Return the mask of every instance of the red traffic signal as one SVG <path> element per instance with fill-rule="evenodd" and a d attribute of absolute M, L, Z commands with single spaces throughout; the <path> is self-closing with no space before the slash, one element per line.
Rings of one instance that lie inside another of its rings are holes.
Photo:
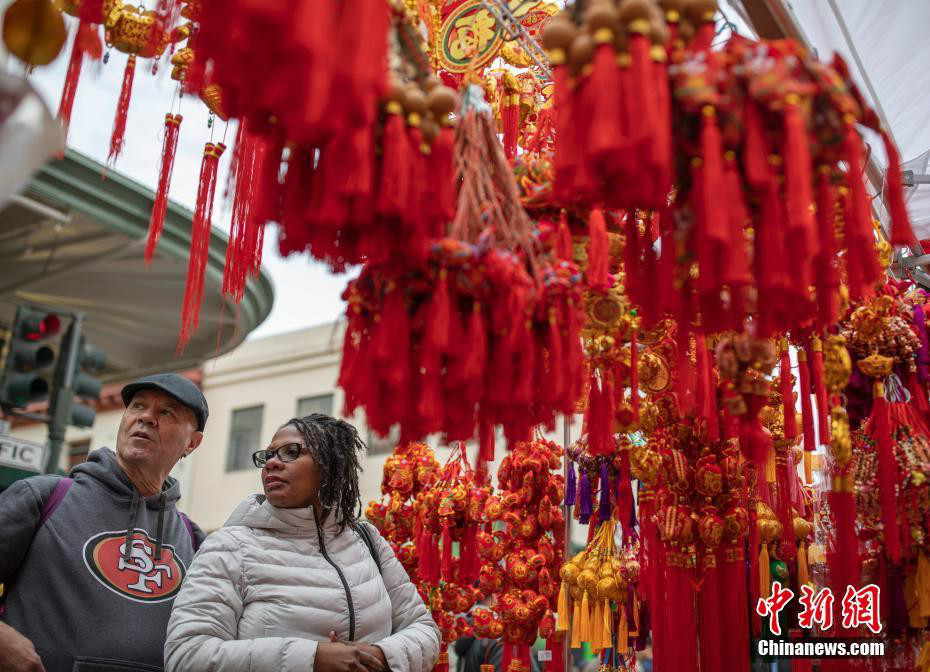
<path fill-rule="evenodd" d="M 58 316 L 53 313 L 47 313 L 43 314 L 31 311 L 24 316 L 21 322 L 21 336 L 28 341 L 39 341 L 55 335 L 60 331 L 61 322 Z"/>

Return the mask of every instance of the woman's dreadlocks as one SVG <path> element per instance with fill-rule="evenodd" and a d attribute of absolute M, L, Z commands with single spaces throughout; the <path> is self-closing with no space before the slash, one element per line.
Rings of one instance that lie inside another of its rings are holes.
<path fill-rule="evenodd" d="M 359 487 L 359 474 L 362 470 L 358 456 L 366 448 L 355 427 L 346 422 L 321 413 L 314 413 L 302 418 L 291 419 L 283 426 L 292 425 L 298 429 L 310 454 L 322 469 L 322 482 L 319 495 L 320 501 L 327 515 L 335 511 L 342 532 L 346 526 L 356 528 L 361 512 L 361 501 Z"/>

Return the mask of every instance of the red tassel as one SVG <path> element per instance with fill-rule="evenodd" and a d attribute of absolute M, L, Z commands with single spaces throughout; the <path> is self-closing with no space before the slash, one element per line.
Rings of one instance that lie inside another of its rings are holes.
<path fill-rule="evenodd" d="M 639 356 L 637 338 L 637 330 L 634 325 L 631 329 L 631 356 L 630 377 L 631 399 L 631 406 L 635 424 L 639 421 L 640 400 L 639 389 L 639 377 L 638 370 Z"/>
<path fill-rule="evenodd" d="M 485 421 L 480 424 L 479 431 L 479 460 L 488 463 L 494 462 L 495 457 L 495 434 L 494 425 L 489 422 Z"/>
<path fill-rule="evenodd" d="M 595 95 L 587 97 L 590 105 L 587 136 L 588 144 L 588 152 L 595 162 L 603 164 L 606 172 L 610 172 L 609 167 L 616 162 L 616 153 L 622 149 L 625 141 L 620 132 L 620 92 L 619 71 L 614 44 L 614 32 L 608 27 L 603 27 L 594 32 L 593 38 L 596 44 L 589 78 L 586 85 L 588 91 Z"/>
<path fill-rule="evenodd" d="M 912 229 L 904 199 L 903 184 L 903 178 L 900 167 L 901 160 L 897 148 L 885 130 L 881 134 L 886 152 L 888 164 L 885 177 L 885 194 L 891 221 L 891 229 L 889 241 L 892 246 L 909 246 L 916 243 L 917 239 Z"/>
<path fill-rule="evenodd" d="M 394 286 L 386 295 L 380 317 L 379 325 L 376 332 L 377 344 L 375 355 L 380 365 L 387 369 L 383 377 L 388 383 L 401 389 L 408 379 L 409 371 L 409 350 L 410 336 L 409 317 L 405 300 L 405 291 L 399 286 Z"/>
<path fill-rule="evenodd" d="M 452 541 L 450 528 L 450 524 L 444 524 L 442 530 L 442 547 L 441 570 L 442 579 L 447 582 L 451 582 L 454 580 L 453 573 L 453 564 Z"/>
<path fill-rule="evenodd" d="M 557 257 L 561 260 L 568 261 L 573 261 L 574 256 L 573 249 L 572 235 L 567 223 L 567 215 L 563 210 L 557 232 L 556 253 Z"/>
<path fill-rule="evenodd" d="M 61 98 L 57 116 L 62 123 L 66 142 L 76 93 L 79 82 L 85 53 L 92 57 L 99 58 L 99 38 L 96 33 L 96 28 L 82 22 L 78 27 L 73 43 L 68 67 L 62 90 Z M 93 44 L 93 39 L 97 40 L 97 50 L 87 46 Z"/>
<path fill-rule="evenodd" d="M 829 563 L 832 588 L 835 595 L 845 594 L 846 587 L 850 585 L 859 586 L 860 565 L 858 539 L 855 532 L 856 510 L 855 498 L 852 492 L 834 492 L 828 492 L 828 504 L 833 517 L 833 522 L 836 533 L 834 549 L 828 558 Z M 835 605 L 838 614 L 841 600 L 837 598 Z M 836 619 L 836 623 L 842 622 Z"/>
<path fill-rule="evenodd" d="M 828 445 L 830 440 L 830 420 L 824 376 L 824 360 L 821 341 L 816 335 L 811 342 L 811 354 L 810 359 L 813 378 L 814 390 L 818 414 L 818 425 L 819 441 L 821 445 Z"/>
<path fill-rule="evenodd" d="M 789 93 L 784 110 L 785 147 L 784 156 L 785 189 L 787 198 L 788 232 L 791 246 L 792 270 L 791 276 L 797 296 L 806 297 L 811 280 L 811 270 L 810 261 L 819 253 L 814 218 L 811 209 L 813 202 L 811 162 L 805 120 L 799 108 L 799 98 Z"/>
<path fill-rule="evenodd" d="M 487 337 L 480 302 L 474 301 L 467 329 L 466 339 L 467 349 L 464 368 L 465 379 L 472 384 L 482 384 L 485 368 L 487 353 Z"/>
<path fill-rule="evenodd" d="M 276 217 L 277 176 L 280 154 L 276 152 L 270 139 L 264 134 L 255 132 L 248 121 L 242 121 L 237 137 L 230 176 L 235 182 L 229 242 L 227 247 L 222 290 L 224 296 L 230 296 L 237 303 L 243 298 L 248 277 L 255 277 L 260 273 L 265 222 Z M 301 153 L 296 150 L 290 155 L 295 164 L 300 160 Z M 301 186 L 290 183 L 291 193 Z M 289 164 L 288 169 L 295 168 L 295 173 L 300 173 L 297 167 Z"/>
<path fill-rule="evenodd" d="M 881 274 L 874 248 L 874 239 L 868 195 L 863 182 L 863 167 L 862 163 L 863 151 L 861 139 L 854 125 L 854 119 L 850 118 L 846 120 L 844 143 L 844 158 L 848 166 L 846 178 L 849 190 L 844 243 L 847 249 L 847 257 L 846 266 L 849 283 L 850 298 L 855 301 L 871 293 L 872 287 Z"/>
<path fill-rule="evenodd" d="M 817 196 L 817 221 L 821 253 L 815 263 L 816 278 L 815 278 L 818 309 L 818 322 L 821 328 L 831 324 L 839 318 L 839 291 L 840 279 L 838 263 L 838 251 L 835 230 L 836 191 L 831 182 L 829 168 L 821 167 L 819 174 Z M 826 405 L 823 412 L 826 413 Z"/>
<path fill-rule="evenodd" d="M 796 418 L 790 359 L 787 339 L 782 339 L 782 350 L 780 358 L 780 391 L 783 398 L 783 419 L 784 435 L 786 439 L 795 439 L 798 435 L 798 430 Z M 808 391 L 802 386 L 801 394 L 809 396 Z"/>
<path fill-rule="evenodd" d="M 810 452 L 816 450 L 816 443 L 814 431 L 814 424 L 810 393 L 811 387 L 810 373 L 805 350 L 799 348 L 798 353 L 800 397 L 802 412 L 802 423 L 803 445 L 805 451 Z"/>
<path fill-rule="evenodd" d="M 116 163 L 124 147 L 124 139 L 128 113 L 132 90 L 136 61 L 136 55 L 129 55 L 124 72 L 124 76 L 111 136 L 107 165 L 111 167 Z"/>
<path fill-rule="evenodd" d="M 455 137 L 454 129 L 449 126 L 444 125 L 432 146 L 430 158 L 431 170 L 436 187 L 435 200 L 437 207 L 437 218 L 443 226 L 454 218 L 457 205 L 457 182 L 453 160 L 454 137 Z"/>
<path fill-rule="evenodd" d="M 204 150 L 191 236 L 191 248 L 181 323 L 181 330 L 177 349 L 179 353 L 184 350 L 198 324 L 212 224 L 212 214 L 218 164 L 219 158 L 225 150 L 225 144 L 207 143 Z"/>
<path fill-rule="evenodd" d="M 695 171 L 696 183 L 693 187 L 698 219 L 697 244 L 699 271 L 698 283 L 700 288 L 702 317 L 705 329 L 712 331 L 724 326 L 720 297 L 722 286 L 722 269 L 726 262 L 725 256 L 730 246 L 729 237 L 730 225 L 719 198 L 724 189 L 722 136 L 716 121 L 716 110 L 711 106 L 706 106 L 702 109 L 700 138 L 701 144 L 701 160 Z"/>
<path fill-rule="evenodd" d="M 556 308 L 551 306 L 548 317 L 548 334 L 547 343 L 548 359 L 547 366 L 548 380 L 545 390 L 551 404 L 556 407 L 560 406 L 565 393 L 565 364 L 562 351 L 562 337 L 559 327 Z"/>
<path fill-rule="evenodd" d="M 637 101 L 637 113 L 630 116 L 631 127 L 630 131 L 631 139 L 637 143 L 651 143 L 656 139 L 653 137 L 656 120 L 655 100 L 653 91 L 652 64 L 650 53 L 650 41 L 646 33 L 649 29 L 648 21 L 644 19 L 634 19 L 630 26 L 630 80 L 632 99 Z M 650 202 L 642 204 L 657 207 L 660 203 Z M 664 198 L 667 194 L 659 194 L 659 198 Z"/>
<path fill-rule="evenodd" d="M 503 145 L 507 159 L 512 162 L 516 159 L 517 153 L 517 145 L 520 123 L 520 116 L 519 95 L 504 88 L 501 110 L 503 137 Z"/>
<path fill-rule="evenodd" d="M 719 424 L 717 414 L 716 386 L 714 382 L 714 372 L 705 337 L 702 333 L 698 331 L 695 335 L 697 367 L 697 400 L 698 410 L 706 425 L 707 437 L 708 441 L 715 442 L 719 440 Z"/>
<path fill-rule="evenodd" d="M 424 348 L 435 351 L 440 354 L 444 354 L 449 346 L 449 339 L 451 320 L 451 310 L 446 268 L 440 268 L 438 284 L 433 291 L 427 311 L 427 324 L 424 344 Z"/>
<path fill-rule="evenodd" d="M 873 392 L 873 407 L 866 430 L 875 442 L 878 461 L 879 498 L 881 506 L 881 513 L 884 543 L 887 556 L 893 564 L 899 563 L 902 556 L 901 542 L 896 505 L 897 469 L 894 454 L 889 402 L 885 401 L 884 386 L 879 382 L 875 382 Z"/>
<path fill-rule="evenodd" d="M 158 184 L 151 215 L 145 253 L 146 265 L 150 264 L 162 232 L 168 203 L 168 196 L 179 134 L 179 129 L 182 119 L 181 114 L 175 115 L 169 113 L 166 116 L 162 155 Z"/>
<path fill-rule="evenodd" d="M 391 101 L 387 107 L 388 112 L 384 125 L 382 139 L 382 158 L 376 208 L 381 216 L 403 218 L 407 213 L 411 159 L 402 107 L 395 101 Z"/>
<path fill-rule="evenodd" d="M 601 210 L 596 208 L 591 211 L 589 219 L 589 235 L 587 281 L 591 288 L 597 290 L 605 290 L 608 286 L 608 249 L 609 245 L 605 219 Z"/>

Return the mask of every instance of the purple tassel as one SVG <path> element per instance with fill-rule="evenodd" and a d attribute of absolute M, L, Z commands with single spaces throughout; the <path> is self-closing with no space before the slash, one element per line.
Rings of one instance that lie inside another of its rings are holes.
<path fill-rule="evenodd" d="M 930 343 L 928 343 L 928 336 L 926 326 L 926 317 L 922 306 L 918 305 L 914 309 L 914 321 L 917 328 L 917 334 L 920 342 L 920 346 L 917 356 L 917 367 L 918 381 L 923 384 L 930 380 Z"/>
<path fill-rule="evenodd" d="M 606 460 L 601 463 L 600 476 L 600 495 L 599 518 L 599 522 L 603 522 L 610 519 L 611 515 L 610 484 L 608 477 Z"/>
<path fill-rule="evenodd" d="M 574 506 L 576 499 L 576 475 L 573 461 L 569 461 L 567 481 L 565 492 L 565 500 L 564 502 L 566 506 Z M 567 454 L 565 460 L 569 459 Z"/>
<path fill-rule="evenodd" d="M 580 500 L 579 505 L 579 521 L 583 524 L 588 524 L 592 513 L 591 488 L 587 472 L 583 469 L 580 481 L 579 496 Z"/>

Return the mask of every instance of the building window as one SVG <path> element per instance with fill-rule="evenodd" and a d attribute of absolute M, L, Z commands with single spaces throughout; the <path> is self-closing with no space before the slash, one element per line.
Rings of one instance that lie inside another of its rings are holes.
<path fill-rule="evenodd" d="M 399 425 L 393 425 L 387 437 L 380 437 L 369 428 L 367 441 L 368 455 L 386 454 L 393 452 L 400 439 Z"/>
<path fill-rule="evenodd" d="M 298 399 L 296 413 L 298 418 L 302 418 L 314 413 L 319 413 L 331 416 L 333 411 L 333 393 L 315 396 Z"/>
<path fill-rule="evenodd" d="M 69 470 L 78 465 L 86 461 L 90 450 L 90 439 L 84 439 L 82 440 L 73 441 L 68 443 L 69 466 Z"/>
<path fill-rule="evenodd" d="M 260 448 L 259 443 L 262 429 L 263 411 L 263 406 L 251 407 L 232 411 L 231 427 L 226 470 L 231 471 L 249 469 L 253 467 L 251 455 Z"/>

